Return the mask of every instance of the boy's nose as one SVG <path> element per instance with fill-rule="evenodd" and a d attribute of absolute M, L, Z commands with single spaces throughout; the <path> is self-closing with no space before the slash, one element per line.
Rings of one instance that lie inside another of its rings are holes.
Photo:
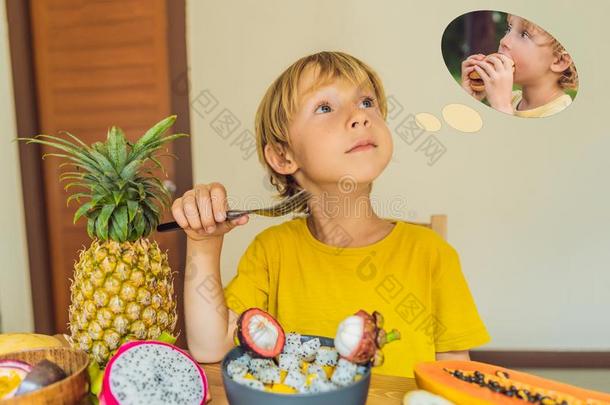
<path fill-rule="evenodd" d="M 499 45 L 499 51 L 506 50 L 510 49 L 509 42 L 510 42 L 508 33 L 500 40 Z"/>
<path fill-rule="evenodd" d="M 350 125 L 352 128 L 356 128 L 360 126 L 369 127 L 370 125 L 370 121 L 365 113 L 361 110 L 359 110 L 352 116 Z"/>

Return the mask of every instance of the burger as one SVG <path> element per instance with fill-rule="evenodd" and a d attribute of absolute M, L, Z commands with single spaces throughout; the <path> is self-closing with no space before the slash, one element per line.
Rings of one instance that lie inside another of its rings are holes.
<path fill-rule="evenodd" d="M 481 92 L 485 90 L 484 82 L 477 71 L 473 70 L 468 76 L 470 80 L 470 85 L 471 89 L 475 92 Z M 495 53 L 486 56 L 484 60 L 487 60 L 491 56 L 496 56 L 500 54 Z M 513 72 L 515 71 L 515 66 L 513 61 L 511 60 Z"/>

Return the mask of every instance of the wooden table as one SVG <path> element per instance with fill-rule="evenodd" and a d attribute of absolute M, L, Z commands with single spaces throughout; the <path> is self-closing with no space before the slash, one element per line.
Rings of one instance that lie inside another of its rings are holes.
<path fill-rule="evenodd" d="M 372 374 L 367 401 L 367 405 L 401 405 L 404 396 L 406 392 L 417 389 L 415 379 L 410 378 Z M 200 363 L 206 374 L 208 381 L 211 398 L 210 405 L 228 405 L 228 401 L 225 392 L 222 380 L 222 376 L 220 362 L 216 363 Z M 63 335 L 55 335 L 64 345 L 69 346 Z M 90 402 L 83 402 L 83 404 L 90 404 Z M 89 397 L 85 400 L 89 401 Z"/>
<path fill-rule="evenodd" d="M 380 375 L 372 374 L 371 381 L 367 401 L 367 405 L 400 405 L 406 392 L 416 389 L 415 379 L 400 377 Z M 209 403 L 211 405 L 226 405 L 228 402 L 222 381 L 222 376 L 220 367 L 220 363 L 211 363 L 209 364 L 200 364 L 203 368 L 206 374 L 212 399 Z"/>

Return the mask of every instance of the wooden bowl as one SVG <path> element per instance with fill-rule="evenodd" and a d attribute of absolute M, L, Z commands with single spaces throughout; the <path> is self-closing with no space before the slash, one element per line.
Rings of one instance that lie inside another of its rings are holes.
<path fill-rule="evenodd" d="M 83 351 L 65 347 L 54 347 L 52 348 L 37 349 L 8 353 L 0 356 L 0 360 L 17 360 L 26 362 L 33 366 L 41 360 L 47 359 L 55 363 L 65 371 L 68 377 L 38 390 L 27 394 L 0 401 L 1 405 L 23 405 L 27 404 L 66 405 L 78 404 L 87 397 L 89 389 L 89 379 L 87 369 L 89 361 L 88 355 Z"/>

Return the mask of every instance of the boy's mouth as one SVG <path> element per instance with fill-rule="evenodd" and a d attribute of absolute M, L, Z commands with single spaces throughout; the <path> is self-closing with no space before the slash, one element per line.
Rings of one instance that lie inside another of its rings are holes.
<path fill-rule="evenodd" d="M 355 152 L 357 151 L 366 150 L 377 147 L 377 146 L 372 139 L 368 138 L 367 138 L 359 141 L 358 141 L 349 148 L 345 153 Z"/>

